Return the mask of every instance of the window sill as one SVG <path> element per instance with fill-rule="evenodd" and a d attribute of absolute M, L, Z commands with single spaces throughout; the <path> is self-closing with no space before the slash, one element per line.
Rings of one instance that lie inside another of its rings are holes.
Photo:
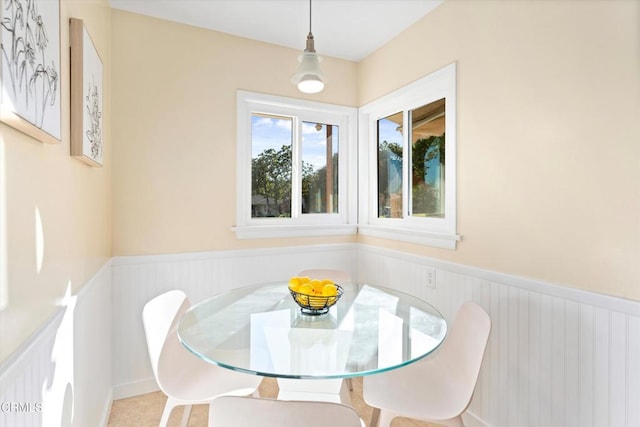
<path fill-rule="evenodd" d="M 313 237 L 324 236 L 347 235 L 356 235 L 359 228 L 355 225 L 288 225 L 284 226 L 264 225 L 259 226 L 249 226 L 231 227 L 238 239 L 278 238 L 293 237 Z"/>
<path fill-rule="evenodd" d="M 427 246 L 453 250 L 456 250 L 456 242 L 461 240 L 462 236 L 455 234 L 448 234 L 422 231 L 414 229 L 395 227 L 388 227 L 373 225 L 359 225 L 358 232 L 362 235 L 412 243 Z"/>

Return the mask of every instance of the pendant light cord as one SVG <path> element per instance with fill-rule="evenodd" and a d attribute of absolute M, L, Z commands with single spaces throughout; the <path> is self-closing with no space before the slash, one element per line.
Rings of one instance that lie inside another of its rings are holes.
<path fill-rule="evenodd" d="M 312 0 L 309 0 L 309 32 L 307 36 L 307 38 L 305 52 L 308 52 L 315 53 L 314 38 L 313 39 L 312 28 Z"/>
<path fill-rule="evenodd" d="M 297 71 L 292 78 L 292 82 L 297 85 L 300 91 L 306 93 L 316 93 L 322 91 L 324 87 L 324 76 L 319 66 L 320 58 L 316 53 L 314 43 L 314 38 L 312 32 L 312 0 L 309 0 L 309 32 L 306 39 L 306 47 L 302 55 L 298 57 L 300 64 Z"/>
<path fill-rule="evenodd" d="M 309 10 L 309 32 L 311 35 L 312 31 L 312 0 L 309 0 L 310 5 Z"/>

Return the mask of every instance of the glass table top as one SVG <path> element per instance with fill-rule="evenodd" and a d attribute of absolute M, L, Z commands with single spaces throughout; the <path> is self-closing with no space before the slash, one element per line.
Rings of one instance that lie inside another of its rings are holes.
<path fill-rule="evenodd" d="M 425 357 L 437 348 L 445 337 L 448 328 L 442 316 L 434 307 L 422 300 L 407 294 L 386 288 L 355 284 L 341 284 L 344 293 L 326 314 L 316 315 L 303 314 L 289 292 L 287 282 L 281 282 L 242 287 L 215 296 L 193 306 L 180 320 L 178 330 L 179 339 L 185 347 L 203 360 L 234 370 L 270 377 L 313 379 L 347 378 L 376 373 L 400 367 Z"/>

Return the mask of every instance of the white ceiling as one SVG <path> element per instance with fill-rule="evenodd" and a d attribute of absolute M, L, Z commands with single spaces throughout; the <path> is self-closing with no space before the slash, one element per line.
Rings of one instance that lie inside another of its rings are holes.
<path fill-rule="evenodd" d="M 301 50 L 305 48 L 306 36 L 309 30 L 309 0 L 110 0 L 112 7 L 119 9 L 210 29 Z M 312 0 L 312 28 L 317 52 L 321 55 L 359 61 L 383 45 L 443 2 L 445 0 Z"/>

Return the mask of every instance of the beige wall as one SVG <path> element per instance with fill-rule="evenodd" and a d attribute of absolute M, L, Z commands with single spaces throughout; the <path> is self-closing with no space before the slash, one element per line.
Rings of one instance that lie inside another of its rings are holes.
<path fill-rule="evenodd" d="M 464 239 L 454 252 L 361 237 L 358 241 L 584 289 L 640 300 L 640 33 L 640 4 L 636 1 L 448 1 L 360 64 L 328 58 L 324 65 L 330 80 L 326 90 L 310 99 L 352 106 L 362 105 L 453 61 L 458 61 L 458 230 Z M 149 254 L 332 242 L 352 242 L 355 238 L 237 240 L 230 229 L 235 221 L 235 89 L 301 97 L 289 80 L 298 51 L 109 9 L 107 1 L 61 0 L 61 46 L 68 46 L 68 18 L 83 18 L 105 64 L 105 168 L 91 168 L 69 156 L 69 53 L 63 48 L 61 58 L 63 142 L 47 146 L 1 124 L 0 170 L 5 227 L 0 232 L 4 244 L 8 306 L 0 314 L 0 362 L 49 317 L 69 285 L 73 294 L 113 255 Z M 44 235 L 44 261 L 37 272 L 35 236 L 36 208 L 41 216 Z"/>
<path fill-rule="evenodd" d="M 310 99 L 352 106 L 364 104 L 453 61 L 458 61 L 458 230 L 464 239 L 453 252 L 360 237 L 359 241 L 603 293 L 640 300 L 640 3 L 634 0 L 602 1 L 448 1 L 360 64 L 327 58 L 324 65 L 330 80 L 326 90 Z M 83 18 L 104 63 L 104 115 L 105 167 L 91 168 L 69 156 L 69 51 L 61 49 L 62 143 L 45 145 L 0 124 L 2 239 L 8 307 L 0 312 L 0 362 L 4 360 L 38 327 L 49 318 L 69 286 L 74 294 L 111 256 L 350 241 L 354 238 L 236 240 L 230 228 L 235 221 L 235 89 L 300 97 L 289 81 L 298 51 L 118 11 L 110 11 L 107 0 L 61 0 L 61 46 L 68 46 L 68 18 Z M 40 271 L 36 264 L 36 208 L 43 222 L 44 256 Z"/>
<path fill-rule="evenodd" d="M 640 39 L 638 23 L 640 3 L 630 0 L 611 2 L 462 1 L 450 0 L 358 65 L 328 58 L 324 66 L 331 80 L 325 91 L 311 99 L 353 106 L 362 105 L 452 62 L 458 62 L 458 231 L 464 238 L 455 252 L 361 237 L 359 241 L 617 296 L 640 299 L 640 146 L 639 111 Z M 237 240 L 231 228 L 235 221 L 235 90 L 241 89 L 295 97 L 301 96 L 287 79 L 294 69 L 297 51 L 119 11 L 113 11 L 114 121 L 113 234 L 114 255 L 148 254 L 349 241 L 353 238 Z"/>
<path fill-rule="evenodd" d="M 235 224 L 236 96 L 237 89 L 294 97 L 301 95 L 288 79 L 295 70 L 299 51 L 121 11 L 112 10 L 113 82 L 113 162 L 117 165 L 113 178 L 113 255 L 151 254 L 231 249 L 250 247 L 307 244 L 309 239 L 263 240 L 238 240 L 230 228 Z M 330 80 L 327 90 L 309 99 L 351 106 L 357 104 L 356 63 L 326 57 L 323 67 Z M 354 241 L 355 237 L 312 239 L 312 243 Z"/>
<path fill-rule="evenodd" d="M 60 33 L 61 55 L 59 95 L 61 99 L 62 123 L 62 141 L 57 144 L 43 144 L 1 123 L 0 170 L 4 186 L 0 200 L 4 203 L 5 225 L 0 234 L 6 253 L 5 257 L 6 277 L 2 284 L 7 294 L 7 307 L 0 312 L 0 361 L 4 361 L 27 337 L 50 317 L 68 288 L 73 295 L 87 282 L 111 256 L 110 180 L 111 176 L 110 46 L 111 42 L 110 8 L 107 1 L 80 1 L 62 0 Z M 83 19 L 101 57 L 104 67 L 104 137 L 105 147 L 104 168 L 92 168 L 70 156 L 69 123 L 69 30 L 68 23 L 70 16 Z M 36 260 L 36 209 L 41 217 L 44 248 L 41 268 L 39 272 Z"/>
<path fill-rule="evenodd" d="M 456 60 L 458 65 L 458 231 L 464 238 L 454 252 L 360 237 L 361 242 L 392 247 L 406 251 L 592 291 L 640 300 L 640 2 L 632 0 L 606 1 L 447 1 L 419 22 L 362 62 L 358 68 L 359 102 L 360 106 Z"/>

